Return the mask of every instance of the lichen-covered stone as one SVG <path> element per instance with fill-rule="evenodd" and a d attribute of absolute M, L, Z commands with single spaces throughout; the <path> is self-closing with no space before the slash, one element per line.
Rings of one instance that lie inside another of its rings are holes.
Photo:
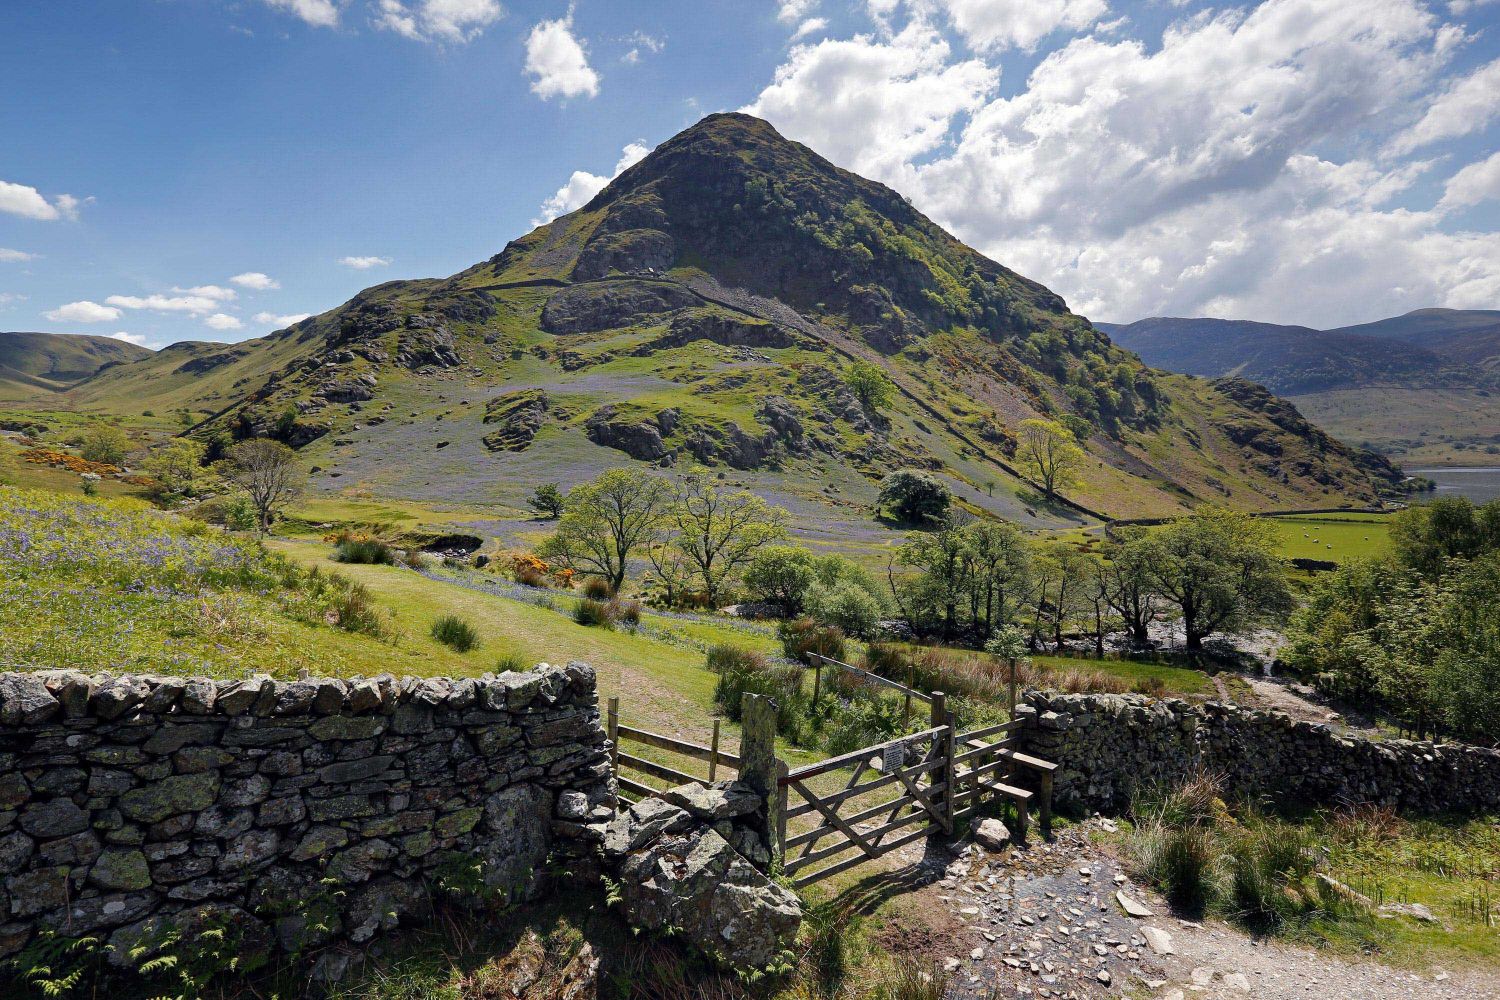
<path fill-rule="evenodd" d="M 429 905 L 426 888 L 453 856 L 474 859 L 490 888 L 505 898 L 522 900 L 536 893 L 555 847 L 576 859 L 591 851 L 613 802 L 592 670 L 578 664 L 482 679 L 396 678 L 278 681 L 263 676 L 241 681 L 137 676 L 91 678 L 72 673 L 0 674 L 0 889 L 0 958 L 26 945 L 40 928 L 138 942 L 142 929 L 206 928 L 225 918 L 259 950 L 276 946 L 270 927 L 249 916 L 264 907 L 299 907 L 315 900 L 333 909 L 326 924 L 290 913 L 274 920 L 283 945 L 322 925 L 316 944 L 363 942 L 402 919 L 423 916 Z M 335 895 L 318 886 L 330 875 L 349 887 Z M 580 821 L 558 820 L 562 797 Z"/>

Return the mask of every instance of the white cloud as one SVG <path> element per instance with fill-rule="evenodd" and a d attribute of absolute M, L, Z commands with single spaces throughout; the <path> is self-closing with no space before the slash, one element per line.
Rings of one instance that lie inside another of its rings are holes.
<path fill-rule="evenodd" d="M 778 6 L 777 18 L 786 23 L 795 23 L 807 17 L 818 5 L 818 0 L 781 0 Z"/>
<path fill-rule="evenodd" d="M 121 309 L 85 300 L 64 304 L 55 309 L 44 312 L 44 317 L 55 322 L 94 323 L 116 321 L 123 315 Z"/>
<path fill-rule="evenodd" d="M 1421 116 L 1425 99 L 1441 85 L 1454 40 L 1420 0 L 1371 0 L 1335 5 L 1322 0 L 1268 0 L 1252 9 L 1182 14 L 1156 38 L 1076 37 L 1039 60 L 1022 87 L 997 97 L 998 70 L 989 57 L 956 57 L 926 17 L 885 3 L 890 30 L 795 47 L 748 109 L 836 162 L 893 185 L 925 212 L 982 252 L 1066 295 L 1074 309 L 1100 319 L 1127 320 L 1149 315 L 1217 315 L 1334 326 L 1426 305 L 1489 306 L 1500 302 L 1500 234 L 1445 232 L 1445 211 L 1409 207 L 1427 162 L 1372 160 L 1363 155 Z M 1450 182 L 1451 201 L 1479 189 L 1479 170 Z"/>
<path fill-rule="evenodd" d="M 112 339 L 118 340 L 138 346 L 145 346 L 147 338 L 141 335 L 134 334 L 124 331 L 117 331 L 108 335 Z"/>
<path fill-rule="evenodd" d="M 1392 152 L 1400 154 L 1443 140 L 1465 135 L 1481 130 L 1500 114 L 1500 58 L 1454 83 L 1432 102 L 1421 119 L 1409 129 L 1397 136 L 1390 146 Z"/>
<path fill-rule="evenodd" d="M 1483 160 L 1468 164 L 1457 172 L 1446 182 L 1444 194 L 1439 204 L 1440 209 L 1450 210 L 1479 204 L 1489 200 L 1500 200 L 1500 151 Z"/>
<path fill-rule="evenodd" d="M 588 96 L 596 96 L 599 89 L 599 76 L 589 65 L 585 49 L 572 33 L 572 11 L 564 18 L 543 21 L 534 26 L 527 39 L 525 71 L 534 77 L 530 89 L 541 98 Z"/>
<path fill-rule="evenodd" d="M 357 270 L 365 270 L 377 267 L 389 266 L 392 262 L 392 258 L 381 256 L 347 256 L 339 259 L 338 264 Z"/>
<path fill-rule="evenodd" d="M 22 294 L 7 292 L 0 292 L 0 306 L 7 306 L 13 303 L 26 301 L 28 297 Z"/>
<path fill-rule="evenodd" d="M 340 10 L 339 5 L 333 0 L 263 0 L 268 6 L 291 13 L 310 25 L 318 27 L 335 27 L 339 24 Z"/>
<path fill-rule="evenodd" d="M 229 279 L 231 283 L 256 291 L 274 290 L 281 288 L 280 283 L 263 272 L 245 272 L 234 276 Z"/>
<path fill-rule="evenodd" d="M 808 142 L 819 152 L 842 165 L 896 184 L 910 171 L 910 161 L 934 150 L 945 140 L 955 114 L 977 110 L 998 84 L 999 72 L 976 59 L 949 64 L 950 46 L 932 26 L 917 20 L 889 39 L 860 34 L 849 40 L 826 40 L 793 48 L 786 62 L 776 70 L 773 81 L 745 111 L 768 119 L 793 137 Z"/>
<path fill-rule="evenodd" d="M 375 21 L 377 27 L 394 31 L 413 40 L 463 43 L 478 37 L 484 29 L 503 16 L 504 10 L 498 0 L 422 0 L 409 4 L 396 0 L 380 0 L 379 15 Z"/>
<path fill-rule="evenodd" d="M 804 20 L 796 29 L 792 36 L 793 41 L 799 40 L 810 35 L 816 34 L 826 31 L 829 25 L 828 18 L 816 17 Z"/>
<path fill-rule="evenodd" d="M 35 259 L 36 255 L 28 252 L 12 249 L 0 247 L 0 262 L 13 263 L 29 261 Z"/>
<path fill-rule="evenodd" d="M 220 312 L 208 316 L 204 321 L 208 327 L 220 331 L 241 329 L 243 325 L 242 321 L 234 316 Z"/>
<path fill-rule="evenodd" d="M 974 49 L 988 51 L 1013 47 L 1031 51 L 1043 38 L 1059 30 L 1080 31 L 1099 21 L 1109 11 L 1105 0 L 938 0 L 956 29 Z"/>
<path fill-rule="evenodd" d="M 651 150 L 638 140 L 625 146 L 611 176 L 606 177 L 580 170 L 574 171 L 568 182 L 543 203 L 540 216 L 532 220 L 532 226 L 541 225 L 585 205 L 619 174 L 645 157 Z"/>
<path fill-rule="evenodd" d="M 264 311 L 254 314 L 253 321 L 259 325 L 265 325 L 280 328 L 290 326 L 310 317 L 313 314 L 276 314 Z"/>
<path fill-rule="evenodd" d="M 174 287 L 170 291 L 190 296 L 204 298 L 219 302 L 234 301 L 237 297 L 235 290 L 216 285 L 202 285 L 188 288 Z"/>
<path fill-rule="evenodd" d="M 192 314 L 209 313 L 216 309 L 220 300 L 212 296 L 199 294 L 165 295 L 159 293 L 145 296 L 110 295 L 105 300 L 110 306 L 135 310 L 140 309 L 164 312 L 180 312 Z"/>
<path fill-rule="evenodd" d="M 638 63 L 642 57 L 642 51 L 652 54 L 656 54 L 662 51 L 665 46 L 665 38 L 654 36 L 638 30 L 628 36 L 623 40 L 632 47 L 620 58 L 622 62 L 632 65 Z"/>
<path fill-rule="evenodd" d="M 54 221 L 60 219 L 77 220 L 79 206 L 93 199 L 81 200 L 69 194 L 58 195 L 51 203 L 34 187 L 0 180 L 0 211 L 40 221 Z"/>

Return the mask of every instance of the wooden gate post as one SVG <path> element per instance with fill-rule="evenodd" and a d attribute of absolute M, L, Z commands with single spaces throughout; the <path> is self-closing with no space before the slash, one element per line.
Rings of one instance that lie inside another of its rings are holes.
<path fill-rule="evenodd" d="M 775 752 L 777 706 L 770 698 L 745 692 L 742 696 L 741 713 L 742 731 L 738 780 L 756 791 L 765 803 L 763 837 L 770 848 L 773 859 L 781 856 L 780 790 L 778 786 L 778 763 Z"/>
<path fill-rule="evenodd" d="M 935 691 L 931 695 L 930 727 L 946 727 L 945 731 L 934 735 L 934 767 L 929 777 L 930 785 L 944 785 L 943 791 L 933 794 L 933 803 L 939 822 L 949 835 L 953 832 L 955 770 L 954 759 L 956 748 L 952 719 L 946 707 L 945 692 Z"/>

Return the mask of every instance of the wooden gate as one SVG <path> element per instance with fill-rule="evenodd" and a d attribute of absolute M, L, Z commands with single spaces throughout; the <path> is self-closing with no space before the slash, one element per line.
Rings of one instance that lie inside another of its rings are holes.
<path fill-rule="evenodd" d="M 1005 798 L 1014 804 L 1017 837 L 1024 842 L 1029 832 L 1029 814 L 1033 798 L 1040 798 L 1043 835 L 1050 835 L 1050 784 L 1055 765 L 1016 752 L 1010 732 L 1022 725 L 1017 719 L 960 733 L 940 691 L 930 696 L 932 726 L 924 730 L 795 769 L 782 768 L 777 783 L 780 797 L 778 838 L 783 850 L 783 868 L 798 889 L 880 857 L 933 833 L 953 834 L 958 823 L 975 815 L 985 799 Z M 1016 785 L 1013 778 L 1019 767 L 1037 770 L 1042 787 L 1039 795 Z M 846 781 L 828 783 L 828 775 L 849 771 Z M 859 853 L 837 861 L 833 859 L 852 850 Z M 822 788 L 812 787 L 813 780 L 822 778 Z"/>

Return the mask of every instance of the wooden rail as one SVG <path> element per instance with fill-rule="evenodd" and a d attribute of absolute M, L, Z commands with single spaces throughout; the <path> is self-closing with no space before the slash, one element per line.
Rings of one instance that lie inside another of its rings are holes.
<path fill-rule="evenodd" d="M 740 756 L 721 749 L 721 720 L 713 719 L 711 745 L 703 745 L 623 724 L 619 716 L 619 697 L 611 697 L 607 704 L 607 735 L 609 740 L 611 764 L 621 798 L 631 802 L 660 791 L 628 774 L 651 777 L 675 785 L 718 781 L 721 767 L 736 771 L 742 766 Z M 632 753 L 624 752 L 620 746 L 624 740 L 709 764 L 707 778 Z"/>

